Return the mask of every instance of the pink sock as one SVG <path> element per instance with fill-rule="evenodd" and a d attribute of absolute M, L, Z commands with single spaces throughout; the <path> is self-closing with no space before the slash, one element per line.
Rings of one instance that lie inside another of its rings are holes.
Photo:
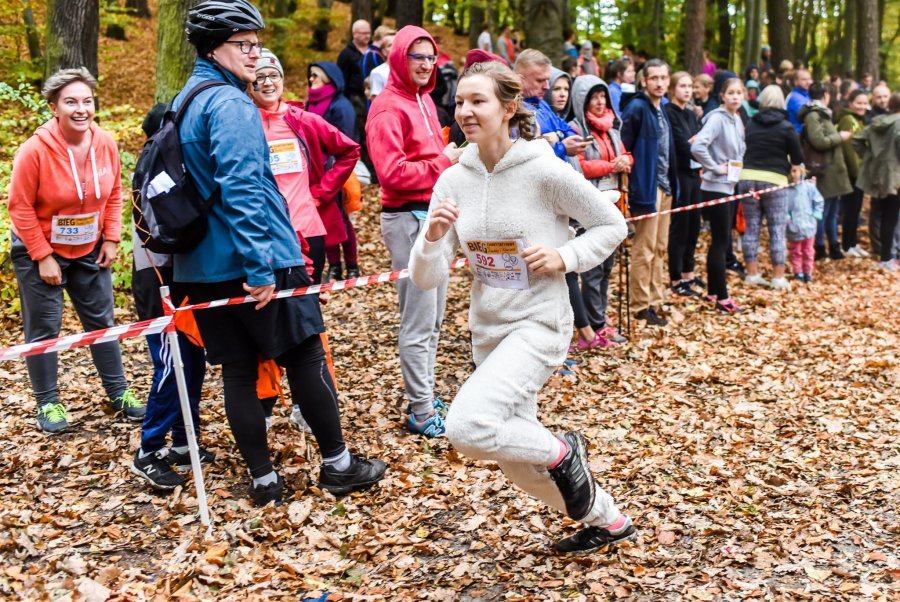
<path fill-rule="evenodd" d="M 548 468 L 554 468 L 558 466 L 564 459 L 568 451 L 568 448 L 565 442 L 560 439 L 556 439 L 559 443 L 559 451 L 558 455 L 556 459 L 553 463 L 548 466 Z"/>
<path fill-rule="evenodd" d="M 627 519 L 624 514 L 619 514 L 618 518 L 612 523 L 608 525 L 604 528 L 610 531 L 614 531 L 620 529 L 624 526 Z"/>

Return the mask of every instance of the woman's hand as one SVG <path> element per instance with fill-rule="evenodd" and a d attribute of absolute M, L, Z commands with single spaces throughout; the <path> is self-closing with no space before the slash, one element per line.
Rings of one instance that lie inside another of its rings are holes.
<path fill-rule="evenodd" d="M 117 256 L 118 243 L 110 241 L 106 241 L 102 243 L 96 262 L 101 268 L 109 268 Z"/>
<path fill-rule="evenodd" d="M 45 257 L 38 262 L 39 274 L 42 281 L 51 286 L 61 286 L 61 269 L 58 263 L 52 254 Z"/>
<path fill-rule="evenodd" d="M 244 290 L 248 292 L 250 296 L 260 302 L 255 306 L 255 310 L 259 310 L 266 306 L 270 301 L 275 290 L 275 284 L 265 285 L 264 286 L 252 287 L 245 282 L 243 285 Z"/>
<path fill-rule="evenodd" d="M 621 155 L 615 159 L 613 168 L 613 172 L 616 173 L 627 172 L 631 166 L 627 156 Z"/>
<path fill-rule="evenodd" d="M 535 273 L 542 273 L 565 272 L 565 265 L 559 253 L 556 249 L 542 245 L 538 245 L 524 250 L 522 256 L 526 264 L 531 271 Z"/>
<path fill-rule="evenodd" d="M 444 237 L 459 217 L 459 209 L 454 201 L 449 198 L 444 198 L 432 211 L 427 231 L 425 237 L 429 242 L 435 242 Z"/>

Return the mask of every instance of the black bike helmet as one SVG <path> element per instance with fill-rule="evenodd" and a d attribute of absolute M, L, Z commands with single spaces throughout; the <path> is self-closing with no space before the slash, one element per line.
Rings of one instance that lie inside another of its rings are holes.
<path fill-rule="evenodd" d="M 204 0 L 189 11 L 185 29 L 189 41 L 198 49 L 198 53 L 202 56 L 208 53 L 235 33 L 243 31 L 258 31 L 265 28 L 264 21 L 258 9 L 246 0 Z"/>

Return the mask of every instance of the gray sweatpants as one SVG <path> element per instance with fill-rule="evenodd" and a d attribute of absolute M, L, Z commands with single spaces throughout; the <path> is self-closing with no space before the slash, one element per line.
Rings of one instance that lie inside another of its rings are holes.
<path fill-rule="evenodd" d="M 769 233 L 771 262 L 773 266 L 783 266 L 786 262 L 786 246 L 785 237 L 788 209 L 789 196 L 794 191 L 788 188 L 760 195 L 760 199 L 748 198 L 741 200 L 746 224 L 746 229 L 741 239 L 741 244 L 745 262 L 756 262 L 758 258 L 759 243 L 763 216 L 765 216 Z M 755 190 L 761 190 L 772 187 L 770 183 L 758 181 L 740 181 L 738 188 L 739 193 L 746 193 Z"/>
<path fill-rule="evenodd" d="M 400 314 L 400 325 L 398 339 L 401 370 L 405 385 L 405 390 L 410 409 L 414 414 L 425 415 L 431 413 L 434 397 L 435 381 L 434 374 L 438 342 L 445 309 L 448 280 L 447 277 L 437 289 L 425 291 L 415 287 L 409 279 L 397 280 Z M 392 271 L 408 268 L 411 249 L 424 222 L 410 212 L 381 213 L 381 224 L 383 239 L 390 253 Z"/>
<path fill-rule="evenodd" d="M 89 332 L 114 326 L 112 279 L 110 269 L 101 269 L 96 263 L 100 243 L 86 256 L 74 260 L 54 256 L 62 269 L 62 286 L 47 285 L 40 277 L 38 263 L 32 260 L 21 240 L 14 236 L 10 253 L 18 284 L 26 343 L 56 338 L 60 333 L 64 303 L 63 290 L 67 292 L 85 330 Z M 118 341 L 90 345 L 91 354 L 107 395 L 111 400 L 120 397 L 127 387 Z M 25 357 L 31 385 L 38 405 L 59 401 L 57 352 Z"/>
<path fill-rule="evenodd" d="M 615 263 L 615 252 L 597 266 L 581 274 L 582 290 L 582 295 L 590 326 L 596 331 L 607 325 L 608 292 L 611 276 Z"/>
<path fill-rule="evenodd" d="M 565 503 L 546 467 L 556 461 L 559 450 L 559 440 L 537 419 L 537 394 L 562 361 L 569 342 L 569 335 L 552 331 L 545 326 L 534 324 L 520 327 L 501 339 L 473 347 L 473 358 L 477 368 L 459 390 L 449 410 L 446 423 L 447 435 L 452 445 L 471 458 L 497 462 L 508 478 L 527 493 L 565 514 Z M 595 526 L 605 526 L 615 521 L 620 514 L 611 496 L 597 485 L 594 508 L 578 522 Z"/>

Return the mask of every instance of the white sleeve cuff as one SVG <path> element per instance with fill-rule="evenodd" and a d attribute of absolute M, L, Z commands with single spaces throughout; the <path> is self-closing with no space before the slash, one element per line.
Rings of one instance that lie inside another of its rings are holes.
<path fill-rule="evenodd" d="M 577 271 L 578 263 L 577 257 L 574 250 L 567 244 L 557 249 L 564 263 L 566 273 L 574 271 Z"/>

